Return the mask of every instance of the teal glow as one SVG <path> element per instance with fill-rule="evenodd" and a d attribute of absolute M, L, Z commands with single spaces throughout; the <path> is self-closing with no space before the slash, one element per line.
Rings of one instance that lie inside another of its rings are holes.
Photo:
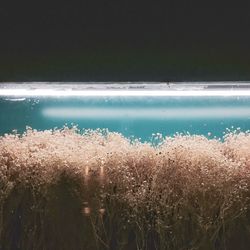
<path fill-rule="evenodd" d="M 40 130 L 49 129 L 56 127 L 60 128 L 67 123 L 68 125 L 75 124 L 82 128 L 107 128 L 111 131 L 115 131 L 121 133 L 127 137 L 134 136 L 143 140 L 149 140 L 153 133 L 161 133 L 164 135 L 172 135 L 177 132 L 184 133 L 208 135 L 222 137 L 225 130 L 232 127 L 236 128 L 240 127 L 242 131 L 250 130 L 250 96 L 187 96 L 124 96 L 92 96 L 76 97 L 72 96 L 56 97 L 6 97 L 0 97 L 0 134 L 8 133 L 15 129 L 19 132 L 23 132 L 27 126 Z"/>

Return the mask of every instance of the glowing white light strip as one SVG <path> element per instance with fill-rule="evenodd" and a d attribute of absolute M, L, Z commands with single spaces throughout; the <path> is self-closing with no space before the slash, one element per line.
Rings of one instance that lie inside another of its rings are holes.
<path fill-rule="evenodd" d="M 64 90 L 42 89 L 9 89 L 0 89 L 0 96 L 27 97 L 49 97 L 60 96 L 64 97 L 79 96 L 94 96 L 98 97 L 105 96 L 136 96 L 250 96 L 250 89 L 239 90 L 235 89 L 235 90 L 231 89 L 211 90 L 203 89 L 205 90 L 186 90 L 188 89 L 182 90 L 123 90 L 125 89 L 119 90 Z"/>
<path fill-rule="evenodd" d="M 241 118 L 250 119 L 250 108 L 244 107 L 213 107 L 195 108 L 191 107 L 187 108 L 146 108 L 86 108 L 77 108 L 71 107 L 69 108 L 53 107 L 51 108 L 47 108 L 43 110 L 43 115 L 47 117 L 63 119 L 92 119 L 96 120 L 100 119 L 104 120 L 111 119 L 127 119 L 125 118 L 134 119 L 158 119 L 162 120 L 171 119 L 196 119 L 204 118 L 208 119 Z"/>

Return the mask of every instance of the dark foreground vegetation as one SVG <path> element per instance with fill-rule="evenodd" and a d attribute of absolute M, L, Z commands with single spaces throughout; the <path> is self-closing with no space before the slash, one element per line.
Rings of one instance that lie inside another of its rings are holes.
<path fill-rule="evenodd" d="M 0 137 L 0 250 L 16 249 L 33 250 L 58 249 L 63 250 L 122 249 L 126 250 L 141 249 L 155 250 L 160 249 L 181 250 L 194 249 L 211 250 L 216 249 L 241 250 L 250 248 L 250 133 L 228 133 L 222 142 L 215 139 L 208 139 L 202 136 L 177 135 L 173 138 L 156 138 L 157 146 L 136 141 L 130 141 L 118 134 L 100 130 L 79 132 L 76 128 L 38 132 L 29 128 L 23 135 L 11 134 Z"/>

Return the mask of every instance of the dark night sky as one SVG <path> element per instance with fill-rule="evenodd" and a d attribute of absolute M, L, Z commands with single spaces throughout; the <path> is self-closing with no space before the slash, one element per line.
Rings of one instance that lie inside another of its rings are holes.
<path fill-rule="evenodd" d="M 78 2 L 69 1 L 65 2 L 51 2 L 50 4 L 40 1 L 12 3 L 11 1 L 0 7 L 0 24 L 1 28 L 0 45 L 0 81 L 45 81 L 49 80 L 58 81 L 108 81 L 113 80 L 128 81 L 143 80 L 147 81 L 190 80 L 250 80 L 250 12 L 248 6 L 202 4 L 198 5 L 186 0 L 186 3 L 177 2 L 170 4 L 154 1 L 149 2 L 106 0 L 100 1 L 90 0 Z"/>

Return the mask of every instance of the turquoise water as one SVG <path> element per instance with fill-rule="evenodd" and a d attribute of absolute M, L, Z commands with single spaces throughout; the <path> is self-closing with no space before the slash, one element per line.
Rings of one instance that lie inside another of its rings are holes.
<path fill-rule="evenodd" d="M 65 97 L 60 97 L 56 96 L 52 97 L 24 97 L 26 96 L 12 97 L 0 96 L 0 134 L 9 133 L 13 130 L 23 132 L 27 126 L 40 130 L 49 129 L 56 127 L 60 128 L 67 123 L 68 125 L 77 124 L 79 128 L 107 128 L 111 131 L 119 132 L 128 137 L 132 136 L 148 141 L 151 137 L 153 133 L 159 133 L 170 136 L 177 132 L 181 133 L 200 134 L 210 137 L 222 137 L 227 128 L 239 128 L 243 131 L 250 130 L 250 96 L 244 96 L 153 96 L 93 96 L 75 97 L 71 96 Z"/>

